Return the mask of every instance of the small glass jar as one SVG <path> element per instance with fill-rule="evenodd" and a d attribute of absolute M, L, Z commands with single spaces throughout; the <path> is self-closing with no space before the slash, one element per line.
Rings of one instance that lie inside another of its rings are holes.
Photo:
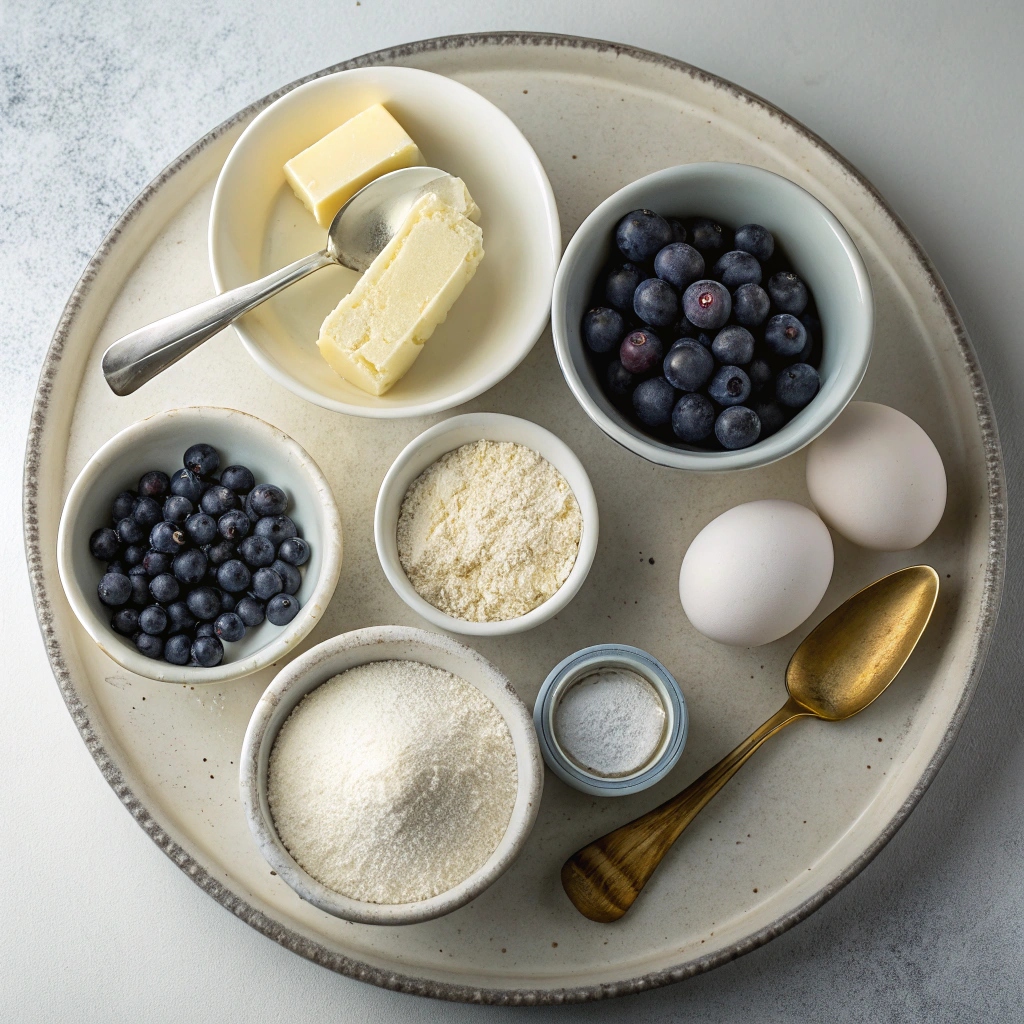
<path fill-rule="evenodd" d="M 685 744 L 688 727 L 688 715 L 685 699 L 677 682 L 658 660 L 646 652 L 631 646 L 616 644 L 603 644 L 586 648 L 571 655 L 555 666 L 542 685 L 534 706 L 534 721 L 542 754 L 549 768 L 566 783 L 585 793 L 601 796 L 622 796 L 642 791 L 660 781 L 678 762 Z M 660 700 L 664 714 L 664 723 L 660 739 L 645 762 L 627 773 L 603 775 L 589 769 L 567 751 L 559 740 L 556 717 L 561 701 L 576 684 L 603 671 L 616 669 L 634 673 L 650 685 Z"/>

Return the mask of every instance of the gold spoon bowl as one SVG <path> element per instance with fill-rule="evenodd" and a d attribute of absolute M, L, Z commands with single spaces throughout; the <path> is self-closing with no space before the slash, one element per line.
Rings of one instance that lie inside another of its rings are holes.
<path fill-rule="evenodd" d="M 625 915 L 673 843 L 701 810 L 732 777 L 764 741 L 798 718 L 809 716 L 832 722 L 845 720 L 867 707 L 885 690 L 906 663 L 930 620 L 939 592 L 939 575 L 928 565 L 904 568 L 880 579 L 852 596 L 815 627 L 796 650 L 787 668 L 786 681 L 789 698 L 781 709 L 730 753 L 680 793 L 653 810 L 582 848 L 566 861 L 561 872 L 562 885 L 573 904 L 585 917 L 598 922 L 612 922 Z"/>

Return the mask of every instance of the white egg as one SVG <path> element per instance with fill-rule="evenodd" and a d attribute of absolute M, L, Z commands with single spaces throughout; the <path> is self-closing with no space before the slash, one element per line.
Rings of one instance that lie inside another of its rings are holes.
<path fill-rule="evenodd" d="M 789 633 L 807 619 L 821 601 L 832 576 L 834 556 L 830 533 L 819 517 L 808 508 L 786 500 L 760 500 L 736 506 L 714 519 L 692 541 L 682 561 L 679 586 L 683 609 L 694 628 L 720 643 L 742 646 L 756 646 L 769 643 Z"/>
<path fill-rule="evenodd" d="M 853 401 L 809 448 L 805 474 L 811 499 L 824 521 L 844 537 L 865 548 L 887 551 L 902 551 L 923 543 L 937 527 L 946 505 L 947 483 L 942 460 L 933 442 L 915 421 L 895 409 L 875 403 Z"/>

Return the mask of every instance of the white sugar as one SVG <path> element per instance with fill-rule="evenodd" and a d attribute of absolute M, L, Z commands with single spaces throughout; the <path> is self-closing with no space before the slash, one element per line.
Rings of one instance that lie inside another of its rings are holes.
<path fill-rule="evenodd" d="M 282 726 L 269 758 L 268 797 L 277 832 L 296 861 L 313 877 L 336 892 L 367 902 L 390 904 L 422 900 L 451 889 L 481 867 L 501 841 L 509 822 L 517 791 L 517 768 L 511 735 L 499 711 L 476 687 L 448 672 L 412 661 L 381 661 L 353 668 L 319 686 L 302 700 Z"/>
<path fill-rule="evenodd" d="M 609 777 L 624 776 L 637 771 L 649 762 L 662 740 L 666 718 L 664 706 L 658 693 L 646 679 L 631 670 L 609 667 L 587 676 L 572 685 L 562 697 L 555 711 L 554 727 L 560 746 L 577 764 L 594 774 Z"/>

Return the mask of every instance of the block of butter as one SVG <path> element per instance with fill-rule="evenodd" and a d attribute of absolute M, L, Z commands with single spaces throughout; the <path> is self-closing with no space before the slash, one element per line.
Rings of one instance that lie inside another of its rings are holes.
<path fill-rule="evenodd" d="M 402 226 L 349 293 L 323 323 L 317 343 L 322 355 L 339 375 L 370 394 L 383 395 L 407 372 L 438 324 L 442 323 L 483 259 L 482 230 L 464 213 L 478 211 L 464 185 L 454 193 L 441 189 L 449 203 L 430 191 L 417 200 Z"/>
<path fill-rule="evenodd" d="M 284 168 L 286 177 L 296 195 L 312 213 L 321 227 L 328 228 L 341 206 L 362 187 L 383 174 L 399 169 L 425 163 L 418 147 L 384 106 L 377 104 L 363 111 L 287 162 Z"/>

